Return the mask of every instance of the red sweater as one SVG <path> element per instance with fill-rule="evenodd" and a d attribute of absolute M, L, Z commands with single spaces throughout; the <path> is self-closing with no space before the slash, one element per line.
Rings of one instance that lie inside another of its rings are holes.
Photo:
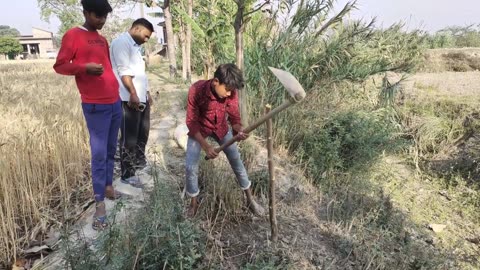
<path fill-rule="evenodd" d="M 74 75 L 81 96 L 82 102 L 86 103 L 107 104 L 115 103 L 119 98 L 119 84 L 113 72 L 110 60 L 109 46 L 107 40 L 96 31 L 88 31 L 78 27 L 75 27 L 66 32 L 62 40 L 62 44 L 55 63 L 53 67 L 57 73 L 65 75 Z M 104 68 L 104 72 L 101 76 L 89 75 L 86 72 L 86 64 L 91 63 L 101 64 Z"/>

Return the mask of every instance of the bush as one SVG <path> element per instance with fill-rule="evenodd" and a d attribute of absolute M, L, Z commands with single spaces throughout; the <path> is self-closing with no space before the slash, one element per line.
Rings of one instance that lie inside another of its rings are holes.
<path fill-rule="evenodd" d="M 395 132 L 397 128 L 392 118 L 391 111 L 387 109 L 382 109 L 374 112 L 354 111 L 340 113 L 335 116 L 322 127 L 307 129 L 300 145 L 299 154 L 300 159 L 306 160 L 308 164 L 310 173 L 318 180 L 318 175 L 336 170 L 344 171 L 358 169 L 371 163 L 384 149 L 392 149 L 400 144 L 395 143 Z"/>
<path fill-rule="evenodd" d="M 438 31 L 434 34 L 427 34 L 425 41 L 426 47 L 433 49 L 436 48 L 455 48 L 470 47 L 480 47 L 480 29 L 473 27 L 473 25 L 469 26 L 450 26 L 444 29 Z"/>

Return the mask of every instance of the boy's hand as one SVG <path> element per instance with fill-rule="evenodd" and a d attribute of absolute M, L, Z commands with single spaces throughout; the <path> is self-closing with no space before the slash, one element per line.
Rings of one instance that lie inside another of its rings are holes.
<path fill-rule="evenodd" d="M 237 125 L 232 126 L 233 130 L 237 132 L 236 138 L 237 136 L 238 140 L 245 140 L 249 137 L 249 133 L 247 133 L 243 132 L 243 127 L 241 125 L 237 124 Z"/>
<path fill-rule="evenodd" d="M 233 126 L 232 125 L 233 131 L 234 129 L 236 133 L 237 131 L 237 135 L 236 136 L 239 141 L 242 141 L 247 139 L 250 134 L 243 132 L 243 128 L 242 125 L 237 124 Z"/>
<path fill-rule="evenodd" d="M 104 67 L 100 64 L 93 63 L 89 63 L 85 65 L 86 69 L 86 73 L 90 75 L 98 76 L 102 75 L 104 71 Z"/>
<path fill-rule="evenodd" d="M 239 131 L 237 134 L 237 138 L 240 140 L 245 140 L 249 137 L 249 133 L 244 133 L 243 131 Z"/>
<path fill-rule="evenodd" d="M 219 154 L 215 151 L 214 147 L 210 146 L 208 146 L 205 150 L 206 156 L 207 154 L 208 159 L 213 159 L 217 157 L 218 155 Z"/>

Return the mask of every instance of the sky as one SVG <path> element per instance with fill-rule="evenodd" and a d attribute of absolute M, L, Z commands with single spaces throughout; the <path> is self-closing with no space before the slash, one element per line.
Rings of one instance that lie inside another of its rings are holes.
<path fill-rule="evenodd" d="M 352 18 L 362 18 L 369 19 L 376 17 L 378 26 L 388 26 L 398 21 L 402 21 L 406 22 L 409 29 L 414 29 L 418 28 L 432 32 L 454 25 L 465 26 L 471 24 L 476 24 L 480 23 L 480 17 L 479 12 L 480 4 L 480 0 L 457 0 L 453 1 L 449 0 L 358 0 L 359 9 L 352 14 Z M 58 20 L 53 18 L 49 24 L 40 19 L 40 11 L 37 4 L 37 0 L 26 0 L 16 1 L 14 6 L 10 0 L 0 0 L 0 25 L 8 25 L 18 29 L 22 35 L 26 35 L 31 34 L 31 28 L 36 27 L 56 33 L 60 24 Z M 135 18 L 140 16 L 139 8 L 128 11 L 126 16 Z M 347 2 L 347 0 L 338 0 L 338 7 Z M 154 18 L 151 22 L 156 22 Z M 150 12 L 147 8 L 146 12 Z"/>
<path fill-rule="evenodd" d="M 354 17 L 369 19 L 373 17 L 377 17 L 377 26 L 388 26 L 399 21 L 403 21 L 407 23 L 408 29 L 420 29 L 434 32 L 453 25 L 464 26 L 480 23 L 479 9 L 480 7 L 480 0 L 386 0 L 358 0 L 358 10 L 354 12 Z M 340 0 L 339 4 L 346 3 L 346 0 Z"/>
<path fill-rule="evenodd" d="M 40 11 L 37 0 L 23 0 L 15 1 L 14 6 L 10 0 L 0 0 L 0 25 L 7 25 L 18 29 L 22 35 L 28 35 L 32 33 L 32 27 L 34 27 L 50 31 L 56 34 L 60 25 L 60 21 L 54 17 L 50 18 L 50 23 L 41 20 L 40 15 Z M 138 7 L 131 9 L 126 9 L 124 15 L 135 19 L 140 17 L 140 9 Z M 151 18 L 147 16 L 147 18 L 153 23 L 156 28 L 156 32 L 158 31 L 156 24 L 161 20 L 157 18 Z M 154 10 L 145 7 L 145 14 Z"/>

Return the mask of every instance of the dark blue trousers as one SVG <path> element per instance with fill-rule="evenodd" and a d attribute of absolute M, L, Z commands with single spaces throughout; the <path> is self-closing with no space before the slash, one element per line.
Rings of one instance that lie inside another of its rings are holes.
<path fill-rule="evenodd" d="M 82 103 L 82 107 L 89 133 L 90 137 L 91 159 L 91 170 L 94 195 L 96 201 L 103 201 L 105 197 L 105 192 L 106 186 L 111 186 L 113 181 L 114 161 L 114 156 L 116 151 L 118 134 L 122 119 L 122 108 L 120 100 L 113 104 L 100 104 Z"/>

